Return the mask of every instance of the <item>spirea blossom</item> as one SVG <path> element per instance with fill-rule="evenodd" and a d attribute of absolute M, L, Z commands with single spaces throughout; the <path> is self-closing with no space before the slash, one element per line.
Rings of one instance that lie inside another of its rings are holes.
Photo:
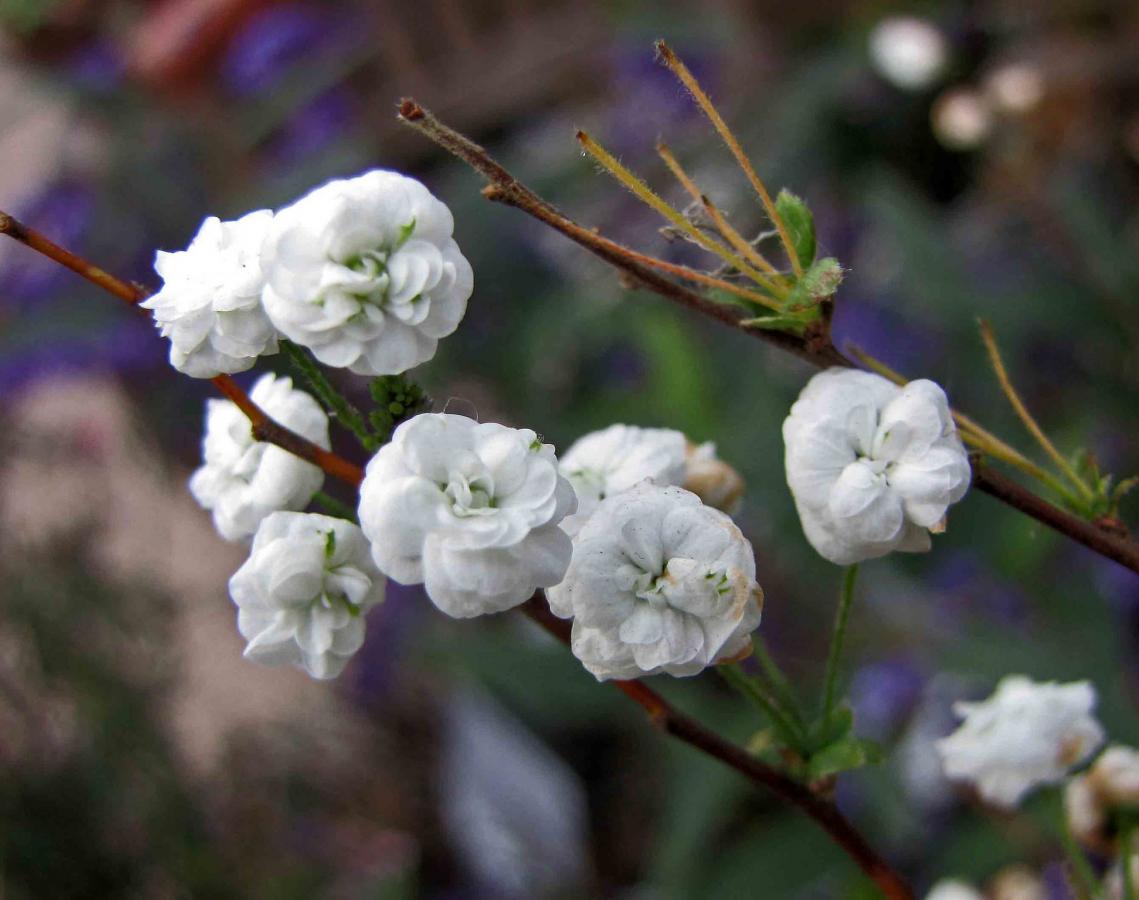
<path fill-rule="evenodd" d="M 296 510 L 305 507 L 323 483 L 324 475 L 320 468 L 272 444 L 254 440 L 248 418 L 230 400 L 207 400 L 206 430 L 203 440 L 203 464 L 192 476 L 189 483 L 191 492 L 200 505 L 212 512 L 215 526 L 222 537 L 232 541 L 246 540 L 255 533 L 262 519 L 277 510 Z M 250 393 L 251 399 L 274 420 L 325 449 L 330 449 L 328 417 L 311 395 L 293 388 L 291 379 L 267 373 L 257 381 Z"/>
<path fill-rule="evenodd" d="M 925 900 L 984 900 L 984 896 L 968 883 L 955 879 L 943 879 L 935 884 L 926 896 Z"/>
<path fill-rule="evenodd" d="M 1112 745 L 1105 750 L 1087 771 L 1071 779 L 1066 786 L 1064 801 L 1069 831 L 1079 842 L 1108 856 L 1114 851 L 1115 839 L 1113 817 L 1117 812 L 1139 808 L 1139 751 L 1122 745 Z"/>
<path fill-rule="evenodd" d="M 309 348 L 321 363 L 366 375 L 397 374 L 434 357 L 439 339 L 453 332 L 462 318 L 473 287 L 472 269 L 452 238 L 453 220 L 450 211 L 418 181 L 391 171 L 375 170 L 355 178 L 331 181 L 277 213 L 264 246 L 263 264 L 267 278 L 263 301 L 270 320 L 285 336 Z"/>
<path fill-rule="evenodd" d="M 501 611 L 525 602 L 537 588 L 553 586 L 563 578 L 572 552 L 571 539 L 557 526 L 576 506 L 572 485 L 559 475 L 553 446 L 541 442 L 534 432 L 449 414 L 421 414 L 403 423 L 369 463 L 360 492 L 359 518 L 379 569 L 402 584 L 424 583 L 429 598 L 444 612 L 459 619 Z"/>
<path fill-rule="evenodd" d="M 845 368 L 832 368 L 813 377 L 799 396 L 783 425 L 786 473 L 806 538 L 823 557 L 837 564 L 847 565 L 897 551 L 920 552 L 930 549 L 930 531 L 942 530 L 947 508 L 966 493 L 971 475 L 967 455 L 957 434 L 943 389 L 929 380 L 917 380 L 900 388 L 879 375 Z"/>
<path fill-rule="evenodd" d="M 354 653 L 362 646 L 365 634 L 364 614 L 383 600 L 385 582 L 371 560 L 368 545 L 359 527 L 345 520 L 312 513 L 276 512 L 265 518 L 256 532 L 249 558 L 229 581 L 230 595 L 238 608 L 238 630 L 248 642 L 244 656 L 266 665 L 294 665 L 304 668 L 313 678 L 326 679 L 338 676 Z"/>
<path fill-rule="evenodd" d="M 645 482 L 602 501 L 574 540 L 573 558 L 564 580 L 546 593 L 552 610 L 562 618 L 573 617 L 572 651 L 598 680 L 629 679 L 662 672 L 678 676 L 692 675 L 717 662 L 736 657 L 750 648 L 750 635 L 760 622 L 763 593 L 756 582 L 753 549 L 727 515 L 702 504 L 697 496 L 680 488 Z"/>
<path fill-rule="evenodd" d="M 1093 686 L 1086 681 L 1067 684 L 1037 683 L 1024 676 L 1005 676 L 992 696 L 982 703 L 958 702 L 953 710 L 965 720 L 955 732 L 937 743 L 946 776 L 974 785 L 982 799 L 1004 808 L 1014 808 L 1026 793 L 1040 785 L 1060 782 L 1071 767 L 1086 759 L 1103 741 L 1103 729 L 1091 713 L 1097 700 Z"/>
<path fill-rule="evenodd" d="M 277 332 L 262 309 L 261 296 L 264 283 L 261 264 L 261 245 L 274 216 L 270 210 L 259 210 L 234 221 L 224 222 L 215 217 L 207 218 L 188 247 L 180 252 L 157 252 L 155 268 L 163 280 L 163 288 L 139 305 L 151 310 L 162 335 L 170 339 L 170 364 L 191 377 L 210 378 L 222 373 L 237 373 L 251 368 L 259 356 L 277 352 Z"/>
<path fill-rule="evenodd" d="M 647 478 L 659 485 L 682 486 L 698 494 L 705 503 L 727 511 L 736 505 L 743 491 L 743 481 L 735 470 L 717 458 L 714 443 L 694 445 L 678 430 L 662 428 L 647 428 L 623 424 L 616 424 L 580 437 L 561 457 L 560 470 L 573 485 L 578 498 L 578 511 L 563 522 L 562 527 L 572 536 L 579 531 L 603 499 L 629 489 Z"/>

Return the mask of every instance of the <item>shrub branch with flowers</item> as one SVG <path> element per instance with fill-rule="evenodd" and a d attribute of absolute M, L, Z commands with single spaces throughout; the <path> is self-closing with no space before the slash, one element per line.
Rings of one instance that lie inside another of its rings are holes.
<path fill-rule="evenodd" d="M 267 665 L 296 665 L 318 679 L 335 678 L 365 641 L 365 614 L 383 601 L 385 579 L 419 585 L 443 614 L 463 619 L 518 609 L 568 645 L 587 671 L 625 692 L 661 729 L 740 772 L 809 815 L 890 899 L 916 896 L 904 877 L 868 844 L 832 801 L 839 774 L 881 760 L 878 746 L 854 734 L 851 707 L 841 699 L 841 659 L 860 563 L 895 552 L 927 552 L 970 484 L 1139 574 L 1139 548 L 1119 519 L 1119 501 L 1136 480 L 1115 481 L 1085 455 L 1065 458 L 1037 424 L 1013 386 L 990 328 L 980 326 L 997 382 L 1051 465 L 1042 466 L 952 407 L 943 389 L 930 379 L 908 380 L 855 347 L 845 356 L 830 341 L 829 322 L 844 270 L 837 259 L 819 256 L 811 210 L 788 190 L 772 197 L 729 128 L 685 64 L 662 41 L 657 50 L 735 157 L 773 228 L 755 240 L 747 240 L 700 190 L 667 145 L 657 152 L 694 202 L 678 211 L 587 133 L 576 135 L 584 153 L 665 219 L 669 231 L 715 257 L 715 269 L 702 270 L 646 256 L 572 221 L 521 183 L 478 146 L 408 99 L 399 106 L 402 120 L 465 161 L 487 179 L 486 198 L 519 208 L 612 264 L 625 281 L 745 331 L 823 369 L 807 382 L 782 425 L 787 480 L 807 540 L 823 558 L 844 567 L 820 706 L 812 712 L 757 638 L 765 597 L 751 545 L 730 517 L 744 492 L 743 480 L 710 444 L 694 445 L 680 431 L 620 424 L 581 437 L 560 455 L 534 431 L 438 412 L 406 372 L 429 361 L 461 322 L 474 286 L 472 268 L 454 239 L 451 212 L 422 183 L 396 172 L 378 170 L 321 185 L 283 210 L 257 210 L 231 222 L 208 217 L 187 249 L 156 256 L 162 288 L 153 294 L 119 280 L 2 213 L 0 230 L 151 315 L 170 346 L 170 365 L 188 376 L 210 379 L 226 399 L 209 401 L 201 465 L 189 485 L 224 539 L 249 545 L 249 556 L 228 583 L 248 658 Z M 1010 674 L 987 701 L 959 703 L 960 728 L 937 745 L 944 772 L 989 805 L 1010 810 L 1036 789 L 1060 786 L 1066 812 L 1070 878 L 1079 896 L 1133 896 L 1139 849 L 1132 839 L 1139 810 L 1139 750 L 1105 743 L 1091 683 L 1054 684 Z M 639 679 L 652 675 L 693 676 L 712 668 L 754 705 L 766 723 L 746 748 L 732 744 L 671 705 Z M 368 376 L 373 409 L 362 411 L 342 396 L 321 366 Z M 231 377 L 280 352 L 300 380 L 266 372 L 247 395 Z M 330 450 L 332 423 L 353 435 L 370 459 L 364 469 Z M 358 490 L 355 509 L 321 490 L 327 474 Z M 1006 464 L 1039 483 L 1055 503 L 997 471 L 992 463 Z M 1103 880 L 1092 871 L 1082 847 L 1117 860 Z M 969 885 L 946 879 L 930 897 L 978 896 Z"/>

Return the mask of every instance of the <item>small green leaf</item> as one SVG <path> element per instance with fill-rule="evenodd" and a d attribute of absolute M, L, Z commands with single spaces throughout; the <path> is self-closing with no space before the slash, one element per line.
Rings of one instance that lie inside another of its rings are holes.
<path fill-rule="evenodd" d="M 829 744 L 812 755 L 808 764 L 808 777 L 812 780 L 881 762 L 883 755 L 881 748 L 874 742 L 852 734 L 848 734 L 838 740 Z"/>
<path fill-rule="evenodd" d="M 795 333 L 801 333 L 806 323 L 805 319 L 800 315 L 773 315 L 741 320 L 740 325 L 746 327 L 774 330 L 787 331 Z"/>
<path fill-rule="evenodd" d="M 793 295 L 800 291 L 807 298 L 815 304 L 832 298 L 836 292 L 843 278 L 843 270 L 838 260 L 832 257 L 827 257 L 816 262 L 807 270 L 797 284 Z"/>
<path fill-rule="evenodd" d="M 782 220 L 789 234 L 801 267 L 805 270 L 809 269 L 815 261 L 817 250 L 816 234 L 812 214 L 805 202 L 799 197 L 784 188 L 778 195 L 775 205 L 777 214 Z"/>

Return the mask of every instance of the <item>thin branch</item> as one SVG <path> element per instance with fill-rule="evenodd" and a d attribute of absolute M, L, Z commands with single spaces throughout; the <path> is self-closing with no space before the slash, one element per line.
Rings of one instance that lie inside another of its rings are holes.
<path fill-rule="evenodd" d="M 691 717 L 681 712 L 641 681 L 616 681 L 612 684 L 644 710 L 654 726 L 739 772 L 756 784 L 770 791 L 797 808 L 817 823 L 877 885 L 888 900 L 907 900 L 915 895 L 904 880 L 869 845 L 864 838 L 833 804 L 810 791 L 807 787 L 716 734 Z M 564 643 L 569 641 L 570 623 L 553 615 L 540 593 L 520 608 L 523 613 Z"/>
<path fill-rule="evenodd" d="M 639 286 L 762 340 L 821 368 L 836 366 L 853 367 L 854 363 L 837 350 L 825 335 L 801 337 L 787 332 L 750 328 L 742 324 L 748 317 L 747 312 L 711 300 L 639 264 L 626 248 L 571 220 L 521 182 L 497 162 L 482 147 L 442 123 L 411 98 L 400 102 L 400 119 L 463 160 L 491 182 L 481 191 L 488 200 L 515 207 L 548 225 L 617 268 L 625 285 L 633 287 Z M 1089 548 L 1139 574 L 1139 543 L 1097 526 L 1054 506 L 1011 480 L 974 461 L 973 483 L 977 488 Z"/>
<path fill-rule="evenodd" d="M 220 375 L 210 379 L 216 388 L 248 417 L 255 440 L 276 444 L 291 453 L 316 465 L 327 473 L 355 487 L 362 481 L 363 472 L 359 467 L 288 429 L 268 416 L 229 375 Z M 149 292 L 140 286 L 126 282 L 95 266 L 83 258 L 57 245 L 41 233 L 23 224 L 7 213 L 0 212 L 0 232 L 14 239 L 71 270 L 115 296 L 144 315 L 149 313 L 137 305 L 149 296 Z"/>

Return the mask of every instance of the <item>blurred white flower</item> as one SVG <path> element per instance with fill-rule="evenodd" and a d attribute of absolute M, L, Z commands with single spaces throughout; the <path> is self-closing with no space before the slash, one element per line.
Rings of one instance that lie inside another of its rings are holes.
<path fill-rule="evenodd" d="M 170 364 L 185 374 L 202 379 L 251 369 L 259 356 L 277 352 L 277 332 L 262 309 L 261 296 L 264 283 L 261 264 L 261 245 L 274 217 L 271 210 L 259 210 L 234 221 L 224 222 L 213 216 L 206 219 L 187 249 L 175 252 L 158 251 L 154 267 L 163 280 L 163 288 L 139 305 L 151 310 L 162 335 L 170 339 Z"/>
<path fill-rule="evenodd" d="M 264 246 L 265 291 L 262 299 L 269 318 L 285 336 L 309 348 L 320 362 L 365 375 L 398 374 L 434 357 L 439 339 L 453 332 L 464 315 L 473 286 L 473 272 L 452 237 L 453 219 L 449 209 L 418 181 L 391 171 L 375 170 L 354 178 L 328 182 L 277 213 Z"/>
<path fill-rule="evenodd" d="M 948 56 L 946 43 L 940 31 L 926 20 L 914 17 L 900 16 L 884 19 L 875 26 L 869 37 L 869 50 L 873 65 L 882 77 L 902 90 L 917 91 L 930 86 L 945 68 Z"/>
<path fill-rule="evenodd" d="M 935 136 L 948 149 L 962 151 L 975 149 L 986 140 L 992 129 L 992 111 L 986 98 L 976 91 L 969 88 L 953 88 L 942 93 L 935 102 L 931 110 L 931 122 Z"/>
<path fill-rule="evenodd" d="M 763 594 L 756 581 L 753 548 L 726 514 L 703 505 L 697 496 L 680 488 L 645 482 L 602 501 L 574 540 L 573 558 L 564 580 L 547 592 L 550 608 L 561 618 L 573 618 L 572 651 L 598 679 L 629 679 L 662 672 L 678 676 L 692 675 L 717 662 L 738 657 L 750 648 L 750 634 L 760 623 Z"/>
<path fill-rule="evenodd" d="M 902 389 L 877 374 L 834 367 L 814 376 L 800 394 L 783 425 L 786 473 L 806 537 L 819 554 L 836 564 L 847 565 L 896 551 L 919 552 L 930 549 L 929 532 L 941 530 L 948 506 L 960 500 L 969 486 L 971 471 L 941 388 L 929 380 L 912 381 Z"/>
<path fill-rule="evenodd" d="M 1101 754 L 1087 771 L 1071 779 L 1066 787 L 1064 800 L 1069 832 L 1082 844 L 1106 855 L 1112 855 L 1117 836 L 1113 833 L 1113 813 L 1123 810 L 1139 808 L 1139 751 L 1122 745 L 1112 745 Z"/>
<path fill-rule="evenodd" d="M 699 445 L 687 444 L 685 475 L 681 486 L 697 495 L 707 505 L 731 514 L 738 510 L 746 485 L 741 475 L 731 466 L 716 456 L 716 445 L 710 441 Z"/>
<path fill-rule="evenodd" d="M 1049 900 L 1049 891 L 1040 876 L 1027 866 L 1020 864 L 1011 864 L 1004 867 L 995 874 L 987 886 L 990 900 Z"/>
<path fill-rule="evenodd" d="M 324 475 L 320 468 L 274 445 L 254 440 L 248 418 L 231 401 L 210 399 L 207 403 L 206 431 L 203 440 L 203 465 L 195 471 L 189 482 L 190 491 L 201 506 L 212 512 L 215 526 L 223 538 L 233 541 L 245 540 L 255 533 L 262 519 L 277 510 L 297 510 L 306 506 L 323 483 Z M 291 379 L 267 373 L 257 381 L 250 393 L 251 399 L 274 420 L 325 449 L 330 448 L 327 416 L 315 399 L 307 393 L 293 388 Z"/>
<path fill-rule="evenodd" d="M 938 742 L 937 748 L 948 777 L 974 785 L 983 800 L 1011 810 L 1033 787 L 1060 782 L 1071 768 L 1086 759 L 1103 741 L 1103 729 L 1091 713 L 1097 700 L 1093 686 L 1086 681 L 1067 684 L 1037 683 L 1022 675 L 1005 676 L 992 696 L 982 703 L 958 702 L 953 710 L 965 719 L 954 733 Z"/>
<path fill-rule="evenodd" d="M 563 529 L 572 536 L 578 532 L 605 498 L 625 491 L 647 478 L 659 485 L 680 485 L 685 478 L 687 442 L 682 432 L 663 428 L 646 428 L 622 424 L 616 424 L 588 434 L 575 441 L 561 457 L 559 466 L 561 473 L 572 483 L 578 499 L 577 512 L 562 523 Z"/>
<path fill-rule="evenodd" d="M 656 484 L 681 486 L 697 494 L 708 505 L 730 512 L 738 503 L 744 488 L 744 481 L 733 468 L 717 458 L 715 443 L 693 445 L 680 430 L 661 428 L 650 428 L 621 424 L 615 424 L 581 437 L 560 457 L 560 471 L 573 485 L 578 498 L 578 512 L 562 522 L 562 528 L 572 536 L 578 532 L 602 500 L 628 489 L 648 478 Z"/>
<path fill-rule="evenodd" d="M 996 108 L 1006 113 L 1015 115 L 1026 113 L 1039 104 L 1044 95 L 1045 85 L 1043 74 L 1038 66 L 1031 63 L 1023 62 L 1005 64 L 991 72 L 985 80 L 984 86 L 986 94 Z"/>
<path fill-rule="evenodd" d="M 248 642 L 244 656 L 265 665 L 294 665 L 304 668 L 313 678 L 326 679 L 338 676 L 354 653 L 362 646 L 365 634 L 364 614 L 383 600 L 385 582 L 372 563 L 364 535 L 356 525 L 345 520 L 312 513 L 276 512 L 263 519 L 257 531 L 249 558 L 230 579 L 229 592 L 238 609 L 238 629 Z"/>
<path fill-rule="evenodd" d="M 925 900 L 984 900 L 984 896 L 980 892 L 964 881 L 953 879 L 945 879 L 936 883 L 927 895 Z"/>
<path fill-rule="evenodd" d="M 538 587 L 549 587 L 562 579 L 572 552 L 572 541 L 558 525 L 577 505 L 572 486 L 560 475 L 553 446 L 542 443 L 533 432 L 448 414 L 422 414 L 403 423 L 369 463 L 360 492 L 359 517 L 379 569 L 403 584 L 424 583 L 429 598 L 444 612 L 458 619 L 501 611 L 525 602 Z"/>

